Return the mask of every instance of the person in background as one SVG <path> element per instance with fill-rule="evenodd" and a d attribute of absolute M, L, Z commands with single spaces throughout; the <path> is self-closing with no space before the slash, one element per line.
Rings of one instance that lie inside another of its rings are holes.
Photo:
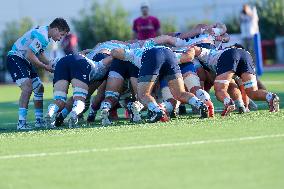
<path fill-rule="evenodd" d="M 65 54 L 66 55 L 73 54 L 77 52 L 78 39 L 76 35 L 70 33 L 70 34 L 67 35 L 63 40 L 61 44 L 63 50 Z"/>
<path fill-rule="evenodd" d="M 141 16 L 134 20 L 133 27 L 134 36 L 132 37 L 135 39 L 141 40 L 145 40 L 151 38 L 153 38 L 160 35 L 161 34 L 160 29 L 160 23 L 158 19 L 156 17 L 152 16 L 149 15 L 149 4 L 145 2 L 141 4 L 141 8 L 142 16 Z"/>
<path fill-rule="evenodd" d="M 253 36 L 259 32 L 258 23 L 258 18 L 255 8 L 253 10 L 248 4 L 244 4 L 240 16 L 241 38 L 242 37 L 244 47 L 250 52 L 254 52 L 253 47 Z"/>

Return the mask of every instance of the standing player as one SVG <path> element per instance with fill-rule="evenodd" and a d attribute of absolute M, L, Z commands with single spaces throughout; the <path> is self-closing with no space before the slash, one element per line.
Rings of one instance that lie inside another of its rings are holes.
<path fill-rule="evenodd" d="M 34 101 L 36 122 L 35 127 L 43 127 L 43 98 L 44 88 L 40 79 L 34 67 L 42 68 L 49 72 L 53 72 L 53 69 L 49 61 L 43 52 L 47 47 L 51 38 L 55 41 L 60 41 L 70 30 L 70 29 L 66 21 L 62 18 L 57 18 L 48 26 L 38 27 L 27 32 L 20 38 L 15 42 L 13 46 L 11 51 L 9 51 L 7 59 L 7 66 L 10 73 L 14 82 L 20 87 L 21 91 L 19 102 L 19 120 L 17 126 L 17 130 L 25 130 L 32 129 L 26 124 L 26 119 L 28 111 L 28 105 L 31 94 L 34 92 Z"/>

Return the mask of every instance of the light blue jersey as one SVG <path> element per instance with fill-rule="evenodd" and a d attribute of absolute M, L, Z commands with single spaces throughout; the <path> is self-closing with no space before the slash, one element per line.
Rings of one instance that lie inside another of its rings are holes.
<path fill-rule="evenodd" d="M 103 50 L 106 50 L 110 52 L 111 50 L 119 48 L 127 49 L 128 47 L 127 45 L 119 43 L 115 43 L 111 41 L 106 41 L 108 42 L 101 43 L 96 46 L 93 50 L 86 55 L 89 59 L 93 59 L 95 55 Z"/>
<path fill-rule="evenodd" d="M 25 59 L 26 58 L 28 49 L 31 49 L 35 55 L 43 52 L 47 47 L 50 41 L 50 40 L 48 37 L 48 26 L 43 26 L 41 27 L 35 28 L 30 30 L 27 32 L 15 42 L 13 46 L 11 51 L 8 52 L 8 55 L 15 55 Z"/>

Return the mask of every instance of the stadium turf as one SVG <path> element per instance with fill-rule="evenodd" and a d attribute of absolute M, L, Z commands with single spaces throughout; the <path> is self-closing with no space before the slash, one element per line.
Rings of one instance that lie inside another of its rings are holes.
<path fill-rule="evenodd" d="M 79 129 L 43 130 L 28 132 L 15 132 L 15 125 L 17 118 L 17 100 L 19 93 L 19 88 L 12 86 L 0 86 L 0 189 L 19 188 L 48 188 L 68 189 L 77 188 L 100 188 L 104 189 L 113 188 L 156 188 L 170 189 L 175 188 L 233 189 L 246 188 L 264 189 L 268 188 L 279 189 L 284 187 L 284 103 L 281 103 L 281 109 L 279 113 L 271 114 L 266 110 L 262 110 L 242 115 L 234 114 L 230 117 L 222 118 L 218 115 L 214 119 L 200 120 L 193 116 L 184 116 L 167 123 L 132 125 L 123 119 L 118 121 L 118 124 L 107 128 L 102 128 L 97 125 L 84 125 Z M 284 72 L 266 73 L 261 79 L 268 89 L 279 94 L 280 98 L 284 100 Z M 51 85 L 47 86 L 45 99 L 51 99 L 52 93 Z M 33 121 L 33 113 L 31 107 L 28 120 Z M 266 109 L 267 105 L 260 102 L 260 108 Z M 216 107 L 221 107 L 221 103 L 215 103 Z"/>

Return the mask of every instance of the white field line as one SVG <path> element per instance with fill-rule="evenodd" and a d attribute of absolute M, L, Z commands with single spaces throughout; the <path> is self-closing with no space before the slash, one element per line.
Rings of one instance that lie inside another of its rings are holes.
<path fill-rule="evenodd" d="M 284 85 L 284 81 L 261 81 L 265 84 L 270 85 Z"/>
<path fill-rule="evenodd" d="M 152 149 L 170 148 L 185 147 L 189 146 L 207 144 L 228 143 L 247 141 L 252 141 L 268 139 L 280 138 L 284 138 L 284 134 L 277 134 L 273 135 L 269 135 L 253 136 L 237 138 L 225 139 L 203 140 L 197 141 L 193 141 L 177 143 L 152 144 L 145 145 L 129 146 L 118 147 L 108 148 L 99 148 L 87 149 L 68 151 L 48 152 L 36 153 L 24 154 L 4 155 L 0 156 L 0 160 L 7 160 L 23 158 L 36 158 L 41 157 L 60 156 L 67 155 L 86 154 L 91 153 L 106 152 L 127 151 L 143 150 Z"/>

